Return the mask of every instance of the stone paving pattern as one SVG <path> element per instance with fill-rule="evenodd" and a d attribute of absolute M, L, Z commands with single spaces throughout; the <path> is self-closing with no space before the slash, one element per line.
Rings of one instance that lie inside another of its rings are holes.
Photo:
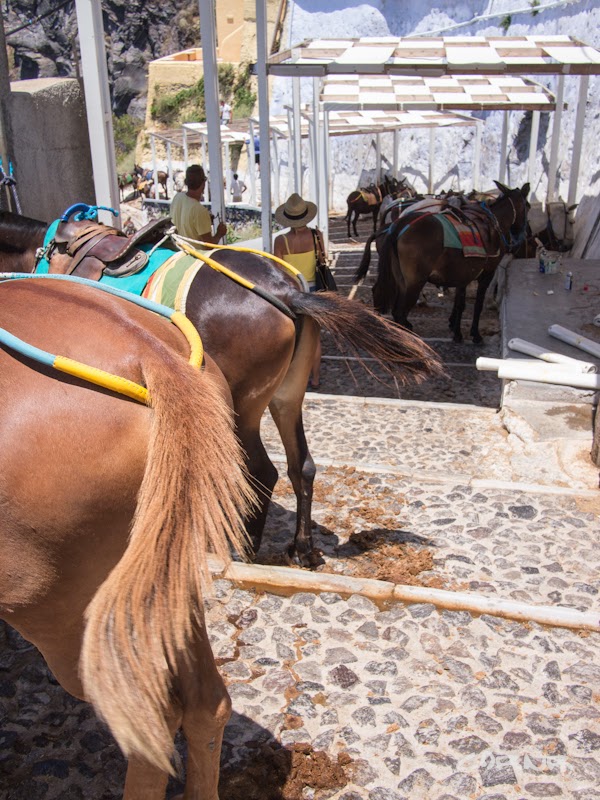
<path fill-rule="evenodd" d="M 224 580 L 215 581 L 215 597 L 206 601 L 208 627 L 213 649 L 233 700 L 234 712 L 225 734 L 221 769 L 239 771 L 276 749 L 304 742 L 334 758 L 345 753 L 345 786 L 335 789 L 303 788 L 302 800 L 514 800 L 555 797 L 582 800 L 600 799 L 600 635 L 439 609 L 425 603 L 380 608 L 364 597 L 298 593 L 286 598 L 241 589 Z M 472 369 L 470 386 L 460 394 L 464 407 L 402 403 L 391 406 L 310 395 L 305 414 L 310 447 L 319 468 L 314 498 L 315 542 L 323 552 L 323 569 L 353 574 L 361 560 L 360 536 L 373 536 L 382 547 L 396 544 L 431 554 L 429 569 L 417 576 L 422 583 L 540 604 L 598 611 L 599 574 L 597 473 L 578 449 L 576 468 L 561 462 L 544 444 L 521 445 L 506 433 L 493 407 L 475 408 L 474 388 L 481 374 Z M 125 763 L 114 741 L 88 705 L 75 701 L 57 685 L 36 650 L 0 622 L 0 800 L 116 800 L 121 797 Z M 259 562 L 279 562 L 293 532 L 295 499 L 284 476 L 276 488 Z M 282 447 L 271 423 L 265 421 L 265 442 L 283 476 Z M 429 335 L 442 338 L 441 323 L 432 319 Z M 182 787 L 173 780 L 167 796 L 173 797 Z M 341 393 L 354 393 L 346 380 Z M 453 362 L 452 346 L 442 343 Z"/>

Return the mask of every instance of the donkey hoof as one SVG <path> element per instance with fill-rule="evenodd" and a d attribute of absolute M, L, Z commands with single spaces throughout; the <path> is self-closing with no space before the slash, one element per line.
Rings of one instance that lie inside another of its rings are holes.
<path fill-rule="evenodd" d="M 458 333 L 455 333 L 453 338 L 453 342 L 459 344 L 463 342 L 463 338 L 462 334 Z"/>
<path fill-rule="evenodd" d="M 313 569 L 325 563 L 321 551 L 315 548 L 307 552 L 301 553 L 297 551 L 295 547 L 292 544 L 287 551 L 287 561 L 290 566 L 296 566 L 308 569 Z"/>
<path fill-rule="evenodd" d="M 472 338 L 474 344 L 482 344 L 483 342 L 484 341 L 482 336 L 478 334 L 476 336 L 475 334 Z"/>

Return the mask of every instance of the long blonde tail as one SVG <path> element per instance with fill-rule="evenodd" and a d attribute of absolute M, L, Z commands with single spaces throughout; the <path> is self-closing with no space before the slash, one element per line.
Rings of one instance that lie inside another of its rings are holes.
<path fill-rule="evenodd" d="M 80 667 L 85 694 L 109 726 L 125 755 L 139 754 L 165 771 L 172 772 L 173 739 L 165 718 L 177 664 L 184 656 L 194 627 L 202 621 L 202 588 L 211 582 L 206 558 L 209 551 L 228 562 L 232 545 L 240 553 L 246 546 L 243 518 L 254 501 L 244 472 L 242 452 L 233 430 L 232 414 L 211 376 L 199 373 L 165 348 L 159 347 L 154 356 L 141 366 L 152 402 L 153 415 L 146 466 L 127 550 L 89 603 Z"/>

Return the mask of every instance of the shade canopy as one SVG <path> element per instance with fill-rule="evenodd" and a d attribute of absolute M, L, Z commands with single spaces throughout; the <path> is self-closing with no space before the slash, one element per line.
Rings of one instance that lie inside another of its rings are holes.
<path fill-rule="evenodd" d="M 433 77 L 385 75 L 339 75 L 327 77 L 323 82 L 320 98 L 323 103 L 372 109 L 391 108 L 401 111 L 414 109 L 447 110 L 534 110 L 547 111 L 554 110 L 554 96 L 547 88 L 533 81 L 516 76 L 502 76 L 470 75 Z"/>
<path fill-rule="evenodd" d="M 321 76 L 337 74 L 382 74 L 436 76 L 454 74 L 515 74 L 519 75 L 538 74 L 600 74 L 600 51 L 566 35 L 530 35 L 514 37 L 490 36 L 414 37 L 410 38 L 378 37 L 343 39 L 318 39 L 307 41 L 270 57 L 266 63 L 269 75 L 298 76 Z"/>

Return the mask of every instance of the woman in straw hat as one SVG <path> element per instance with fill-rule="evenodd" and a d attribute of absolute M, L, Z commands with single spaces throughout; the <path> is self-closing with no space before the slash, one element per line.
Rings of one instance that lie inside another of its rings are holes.
<path fill-rule="evenodd" d="M 274 255 L 284 260 L 300 271 L 306 280 L 311 292 L 316 290 L 317 241 L 321 252 L 325 253 L 322 235 L 318 228 L 308 228 L 308 223 L 313 220 L 317 212 L 317 207 L 314 203 L 304 200 L 298 193 L 293 193 L 275 212 L 275 219 L 281 226 L 291 230 L 279 234 L 274 241 Z M 319 340 L 312 367 L 309 383 L 309 388 L 317 390 L 320 384 L 321 345 Z"/>

